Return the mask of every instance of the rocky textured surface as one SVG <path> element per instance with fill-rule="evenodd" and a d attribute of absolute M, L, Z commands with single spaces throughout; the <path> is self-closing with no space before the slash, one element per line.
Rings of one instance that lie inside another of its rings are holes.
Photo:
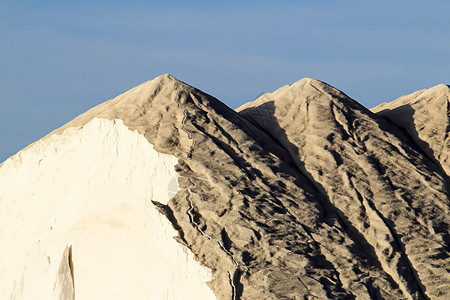
<path fill-rule="evenodd" d="M 384 103 L 372 109 L 372 111 L 386 118 L 407 132 L 428 157 L 444 170 L 447 175 L 450 175 L 450 163 L 449 159 L 450 149 L 450 141 L 449 137 L 450 125 L 450 109 L 449 105 L 450 97 L 450 87 L 444 84 L 441 84 L 429 89 L 418 91 L 412 94 L 404 96 L 390 103 Z"/>
<path fill-rule="evenodd" d="M 419 143 L 417 137 L 380 115 L 376 115 L 339 91 L 317 80 L 305 79 L 259 98 L 234 111 L 216 99 L 168 75 L 162 75 L 92 109 L 6 161 L 0 168 L 0 179 L 14 177 L 13 171 L 21 167 L 17 157 L 34 151 L 43 143 L 70 130 L 79 131 L 103 119 L 121 122 L 131 131 L 143 137 L 155 152 L 175 158 L 179 191 L 172 192 L 164 202 L 148 193 L 137 199 L 132 196 L 124 197 L 124 203 L 143 203 L 146 210 L 155 210 L 173 226 L 177 242 L 190 250 L 191 255 L 210 273 L 209 287 L 217 299 L 443 299 L 450 298 L 449 217 L 449 202 L 444 164 L 445 148 L 440 146 L 441 155 L 437 158 Z M 77 299 L 77 250 L 75 245 L 64 252 L 54 287 L 70 296 L 70 275 L 74 276 L 73 287 Z M 14 193 L 5 183 L 0 188 L 0 205 L 9 201 Z M 18 225 L 11 221 L 1 228 L 0 242 Z M 160 265 L 170 274 L 179 272 L 169 261 Z M 201 285 L 195 278 L 195 270 L 187 268 L 186 278 Z M 156 233 L 137 229 L 136 235 L 152 236 Z M 30 190 L 26 201 L 41 201 Z M 127 161 L 137 165 L 145 156 L 141 155 Z M 71 238 L 59 237 L 68 245 L 72 245 Z M 110 146 L 117 147 L 130 142 L 124 140 Z M 109 199 L 100 193 L 99 197 L 106 205 Z M 198 297 L 186 291 L 184 299 Z M 61 162 L 59 167 L 71 169 L 71 165 Z M 104 129 L 97 127 L 98 135 L 104 134 Z M 17 211 L 28 210 L 23 203 Z M 141 185 L 156 185 L 154 180 Z M 71 138 L 58 142 L 70 144 Z M 46 218 L 45 209 L 38 214 Z M 177 295 L 165 295 L 175 300 Z M 161 161 L 159 157 L 148 161 Z M 113 167 L 119 160 L 110 162 Z M 99 269 L 93 261 L 92 268 Z"/>
<path fill-rule="evenodd" d="M 286 148 L 295 160 L 299 171 L 309 178 L 325 196 L 349 229 L 348 233 L 363 242 L 384 271 L 395 281 L 404 294 L 416 298 L 439 297 L 444 298 L 449 297 L 450 278 L 448 274 L 450 263 L 448 255 L 449 230 L 448 201 L 445 179 L 437 166 L 420 151 L 406 134 L 382 118 L 378 117 L 339 91 L 317 80 L 304 79 L 291 86 L 284 87 L 243 106 L 238 110 L 266 130 Z M 350 284 L 359 281 L 349 273 L 345 278 Z M 338 273 L 344 267 L 337 265 Z"/>

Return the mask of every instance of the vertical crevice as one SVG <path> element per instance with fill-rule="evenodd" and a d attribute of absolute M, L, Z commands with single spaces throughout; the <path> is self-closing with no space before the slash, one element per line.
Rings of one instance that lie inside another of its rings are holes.
<path fill-rule="evenodd" d="M 53 290 L 54 298 L 62 300 L 75 300 L 74 270 L 72 255 L 72 246 L 70 245 L 65 248 L 62 256 L 59 268 L 57 273 L 55 282 Z"/>

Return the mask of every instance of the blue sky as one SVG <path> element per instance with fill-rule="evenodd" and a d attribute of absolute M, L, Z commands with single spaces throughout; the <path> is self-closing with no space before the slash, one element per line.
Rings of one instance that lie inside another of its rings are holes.
<path fill-rule="evenodd" d="M 168 73 L 218 98 L 234 109 L 264 92 L 269 92 L 305 77 L 317 78 L 338 88 L 367 107 L 371 107 L 417 90 L 443 83 L 450 84 L 450 1 L 222 1 L 71 1 L 20 1 L 0 0 L 0 162 L 92 107 L 159 75 Z"/>

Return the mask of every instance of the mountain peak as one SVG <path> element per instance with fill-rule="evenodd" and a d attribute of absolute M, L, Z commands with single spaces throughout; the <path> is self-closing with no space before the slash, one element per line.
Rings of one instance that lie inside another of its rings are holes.
<path fill-rule="evenodd" d="M 442 83 L 430 88 L 431 91 L 431 89 L 435 90 L 447 92 L 450 92 L 450 86 L 446 84 L 444 84 Z"/>
<path fill-rule="evenodd" d="M 146 116 L 149 112 L 149 108 L 156 105 L 168 109 L 169 105 L 178 109 L 178 102 L 181 94 L 202 93 L 202 92 L 171 75 L 166 73 L 143 83 L 115 97 L 92 108 L 61 127 L 56 129 L 41 139 L 43 140 L 55 134 L 62 134 L 66 129 L 74 127 L 81 127 L 85 125 L 95 118 L 106 119 L 110 120 L 117 119 L 123 120 L 125 124 L 131 128 L 137 130 L 142 133 L 146 130 L 142 124 L 147 124 Z M 34 143 L 25 148 L 24 150 L 33 145 Z M 157 109 L 162 110 L 162 108 Z"/>
<path fill-rule="evenodd" d="M 330 86 L 330 85 L 324 82 L 314 78 L 310 78 L 306 77 L 299 80 L 290 86 L 298 86 L 308 84 L 312 85 L 325 86 Z"/>
<path fill-rule="evenodd" d="M 247 103 L 238 108 L 237 111 L 240 112 L 250 108 L 262 105 L 268 102 L 276 102 L 278 107 L 289 107 L 292 105 L 299 105 L 306 101 L 316 101 L 320 100 L 327 103 L 331 102 L 340 107 L 350 107 L 362 110 L 366 110 L 364 107 L 341 91 L 330 85 L 322 81 L 312 78 L 303 78 L 292 84 L 284 86 L 271 93 L 264 94 L 255 100 Z"/>
<path fill-rule="evenodd" d="M 447 150 L 450 144 L 450 139 L 448 133 L 450 122 L 448 114 L 450 97 L 450 87 L 445 84 L 440 84 L 433 87 L 415 92 L 411 94 L 403 96 L 389 103 L 383 103 L 372 109 L 373 112 L 389 120 L 399 127 L 405 130 L 429 158 L 433 161 L 450 176 L 450 156 Z"/>
<path fill-rule="evenodd" d="M 140 90 L 143 92 L 147 92 L 151 93 L 155 90 L 159 90 L 163 86 L 171 85 L 169 86 L 176 90 L 181 90 L 188 89 L 193 87 L 183 82 L 170 74 L 166 73 L 156 77 L 154 79 L 146 81 L 132 89 L 129 90 L 121 95 L 115 98 L 117 99 L 123 95 L 127 95 L 127 97 L 121 97 L 132 101 L 133 97 L 128 97 L 127 94 L 131 94 L 135 90 Z"/>
<path fill-rule="evenodd" d="M 373 108 L 370 110 L 376 113 L 380 113 L 386 110 L 393 110 L 401 107 L 405 105 L 410 105 L 418 101 L 425 101 L 428 103 L 433 103 L 439 105 L 445 104 L 444 100 L 448 101 L 450 97 L 450 86 L 444 84 L 440 84 L 435 86 L 425 89 L 414 92 L 400 97 L 390 102 L 384 102 Z M 437 102 L 442 104 L 435 103 Z"/>
<path fill-rule="evenodd" d="M 362 299 L 450 299 L 450 279 L 446 271 L 450 265 L 448 179 L 450 173 L 448 101 L 449 86 L 441 85 L 406 96 L 394 105 L 402 106 L 378 117 L 332 86 L 312 78 L 305 78 L 265 95 L 235 111 L 216 99 L 168 74 L 163 74 L 95 107 L 0 165 L 0 282 L 0 298 L 73 298 L 74 293 L 81 298 L 226 299 L 285 299 L 304 298 L 337 299 L 355 298 Z M 395 124 L 403 118 L 408 126 L 402 131 Z"/>
<path fill-rule="evenodd" d="M 437 85 L 428 89 L 426 89 L 422 95 L 424 97 L 436 98 L 437 97 L 445 97 L 446 95 L 447 99 L 450 95 L 450 86 L 449 86 L 445 84 L 440 84 L 438 85 Z"/>
<path fill-rule="evenodd" d="M 319 89 L 332 90 L 338 91 L 337 89 L 330 85 L 324 82 L 314 78 L 303 78 L 299 80 L 292 84 L 286 85 L 282 87 L 271 93 L 272 94 L 288 90 L 296 91 L 297 92 L 303 90 L 307 90 L 311 88 Z"/>
<path fill-rule="evenodd" d="M 172 81 L 176 82 L 183 83 L 183 82 L 172 75 L 167 73 L 160 75 L 151 80 L 147 81 L 148 83 L 159 84 L 163 84 L 169 81 L 169 82 Z"/>

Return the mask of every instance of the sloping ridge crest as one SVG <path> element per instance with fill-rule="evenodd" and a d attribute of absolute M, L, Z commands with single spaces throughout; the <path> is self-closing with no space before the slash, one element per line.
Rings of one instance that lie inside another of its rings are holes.
<path fill-rule="evenodd" d="M 405 123 L 396 122 L 394 111 L 400 106 L 428 99 L 440 107 L 448 101 L 449 86 L 443 85 L 417 92 L 371 111 L 332 86 L 313 78 L 305 78 L 245 104 L 234 111 L 218 100 L 182 82 L 170 75 L 166 74 L 144 83 L 88 111 L 45 137 L 61 133 L 67 128 L 83 126 L 94 118 L 121 119 L 130 130 L 138 130 L 158 151 L 174 154 L 179 160 L 178 171 L 184 179 L 180 184 L 183 190 L 166 205 L 159 205 L 160 211 L 168 217 L 180 233 L 179 241 L 189 247 L 201 262 L 216 273 L 211 286 L 219 299 L 250 299 L 265 293 L 268 298 L 291 298 L 300 294 L 316 297 L 389 297 L 416 299 L 443 299 L 450 296 L 449 231 L 450 227 L 448 194 L 445 170 L 449 150 L 440 145 L 440 156 L 428 152 L 420 142 L 424 136 L 410 128 L 405 131 Z M 448 130 L 448 110 L 446 106 L 441 115 L 446 141 Z M 411 126 L 415 126 L 414 115 L 401 118 Z M 414 112 L 424 110 L 421 105 Z"/>

